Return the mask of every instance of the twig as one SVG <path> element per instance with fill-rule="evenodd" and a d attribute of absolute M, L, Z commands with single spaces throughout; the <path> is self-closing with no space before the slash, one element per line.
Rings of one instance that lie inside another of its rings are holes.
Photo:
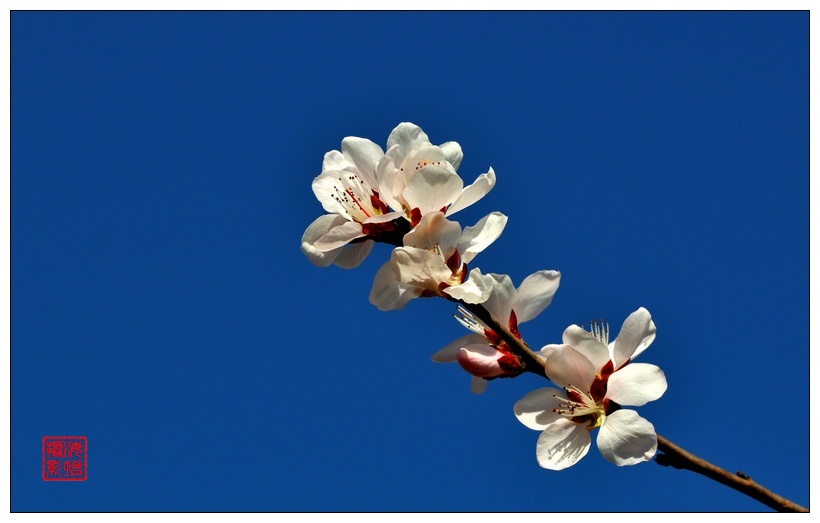
<path fill-rule="evenodd" d="M 780 512 L 810 512 L 806 508 L 776 494 L 758 484 L 747 475 L 739 471 L 733 474 L 706 461 L 690 453 L 658 435 L 658 449 L 663 453 L 656 456 L 655 461 L 662 466 L 670 466 L 677 469 L 686 469 L 703 475 L 747 495 Z"/>

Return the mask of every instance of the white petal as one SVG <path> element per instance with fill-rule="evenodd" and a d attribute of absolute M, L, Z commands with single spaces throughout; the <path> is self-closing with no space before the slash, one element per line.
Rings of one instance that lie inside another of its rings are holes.
<path fill-rule="evenodd" d="M 512 302 L 512 308 L 515 312 L 519 324 L 532 319 L 542 312 L 551 302 L 560 282 L 560 272 L 556 271 L 552 271 L 542 270 L 528 276 L 521 284 L 516 292 Z"/>
<path fill-rule="evenodd" d="M 458 175 L 439 165 L 428 165 L 412 177 L 407 184 L 402 196 L 410 210 L 418 208 L 423 216 L 427 213 L 441 210 L 445 208 L 456 199 L 462 190 L 463 182 Z"/>
<path fill-rule="evenodd" d="M 555 395 L 563 395 L 564 391 L 553 388 L 541 388 L 527 394 L 520 400 L 514 404 L 514 413 L 521 423 L 534 430 L 543 430 L 550 424 L 554 422 L 562 416 L 552 411 L 553 407 L 557 408 L 560 402 L 556 399 Z"/>
<path fill-rule="evenodd" d="M 399 211 L 389 212 L 387 214 L 379 215 L 372 216 L 366 219 L 362 223 L 370 224 L 373 223 L 383 223 L 395 220 L 401 218 L 405 217 L 404 213 Z"/>
<path fill-rule="evenodd" d="M 550 380 L 555 384 L 561 387 L 571 385 L 585 391 L 589 390 L 598 370 L 586 357 L 569 345 L 563 345 L 552 351 L 547 357 L 545 365 L 545 371 Z"/>
<path fill-rule="evenodd" d="M 328 251 L 319 249 L 315 247 L 315 242 L 324 235 L 331 229 L 348 221 L 341 216 L 334 214 L 327 214 L 319 217 L 311 223 L 304 233 L 301 240 L 301 250 L 315 266 L 327 267 L 332 264 L 336 258 L 341 252 L 341 248 Z"/>
<path fill-rule="evenodd" d="M 347 170 L 351 171 L 356 168 L 349 159 L 341 152 L 337 150 L 333 150 L 326 153 L 323 160 L 322 169 L 323 172 L 332 170 L 343 171 Z"/>
<path fill-rule="evenodd" d="M 338 257 L 334 260 L 334 264 L 342 268 L 354 268 L 360 265 L 370 252 L 375 242 L 371 240 L 367 240 L 362 242 L 351 244 L 343 247 Z"/>
<path fill-rule="evenodd" d="M 474 226 L 465 228 L 456 248 L 461 254 L 462 263 L 468 263 L 480 252 L 495 241 L 501 234 L 507 222 L 507 216 L 499 212 L 493 212 L 484 217 Z"/>
<path fill-rule="evenodd" d="M 415 290 L 399 283 L 389 261 L 377 271 L 369 297 L 369 301 L 379 309 L 383 311 L 392 310 L 401 310 L 409 301 L 418 296 Z"/>
<path fill-rule="evenodd" d="M 345 137 L 342 142 L 342 152 L 351 159 L 360 174 L 369 187 L 374 188 L 379 187 L 376 180 L 375 169 L 377 163 L 384 154 L 381 148 L 376 144 L 368 139 L 356 137 Z"/>
<path fill-rule="evenodd" d="M 393 250 L 390 261 L 397 279 L 401 283 L 417 288 L 419 292 L 426 289 L 438 294 L 438 284 L 448 280 L 452 273 L 439 255 L 426 250 L 410 247 L 400 247 Z"/>
<path fill-rule="evenodd" d="M 629 315 L 625 321 L 614 343 L 614 348 L 613 352 L 615 360 L 616 368 L 621 365 L 647 348 L 655 338 L 655 327 L 650 314 L 645 308 L 641 307 L 636 311 Z"/>
<path fill-rule="evenodd" d="M 378 185 L 379 198 L 391 208 L 396 210 L 403 209 L 400 197 L 406 184 L 404 178 L 396 165 L 392 154 L 396 152 L 397 146 L 387 152 L 383 158 L 379 161 L 376 167 L 376 174 Z"/>
<path fill-rule="evenodd" d="M 632 465 L 652 459 L 657 449 L 657 436 L 653 426 L 650 422 L 641 417 L 634 410 L 622 409 L 607 416 L 599 432 L 596 442 L 603 457 L 617 466 Z"/>
<path fill-rule="evenodd" d="M 444 151 L 437 146 L 425 142 L 420 144 L 407 154 L 400 166 L 403 170 L 405 177 L 408 179 L 422 172 L 424 168 L 434 165 L 442 168 L 453 174 L 456 174 L 455 170 L 447 160 Z"/>
<path fill-rule="evenodd" d="M 473 344 L 487 343 L 486 338 L 478 334 L 472 333 L 454 340 L 438 351 L 432 356 L 432 361 L 437 362 L 455 362 L 459 350 L 463 347 Z"/>
<path fill-rule="evenodd" d="M 493 279 L 486 275 L 482 275 L 479 269 L 475 268 L 469 272 L 468 279 L 461 284 L 448 287 L 443 291 L 454 298 L 470 304 L 483 303 L 488 299 L 492 291 Z"/>
<path fill-rule="evenodd" d="M 536 454 L 539 465 L 544 468 L 551 470 L 562 470 L 575 464 L 588 453 L 591 443 L 589 432 L 583 424 L 576 424 L 565 418 L 560 418 L 546 428 L 537 441 Z"/>
<path fill-rule="evenodd" d="M 549 344 L 543 347 L 542 347 L 539 353 L 542 356 L 546 359 L 553 351 L 561 348 L 563 346 L 560 344 Z"/>
<path fill-rule="evenodd" d="M 333 213 L 346 216 L 346 209 L 336 200 L 337 192 L 341 186 L 340 177 L 344 175 L 344 172 L 339 170 L 331 170 L 323 172 L 314 179 L 311 186 L 315 196 L 320 202 L 326 212 Z"/>
<path fill-rule="evenodd" d="M 487 194 L 494 186 L 496 182 L 496 175 L 491 167 L 488 172 L 480 175 L 472 184 L 464 188 L 460 194 L 447 210 L 447 215 L 450 215 L 471 205 Z"/>
<path fill-rule="evenodd" d="M 660 398 L 667 389 L 667 382 L 663 372 L 658 366 L 642 363 L 630 363 L 612 374 L 608 380 L 606 397 L 622 405 L 640 406 Z"/>
<path fill-rule="evenodd" d="M 320 250 L 332 250 L 346 245 L 356 238 L 360 238 L 365 236 L 360 223 L 349 221 L 343 223 L 334 227 L 319 239 L 315 242 L 314 246 Z"/>
<path fill-rule="evenodd" d="M 424 215 L 414 229 L 409 232 L 404 236 L 403 241 L 404 245 L 408 247 L 413 247 L 426 250 L 434 248 L 436 245 L 442 250 L 443 256 L 447 259 L 452 255 L 458 241 L 461 236 L 461 226 L 456 222 L 447 220 L 442 212 L 433 212 Z"/>
<path fill-rule="evenodd" d="M 486 390 L 488 383 L 488 381 L 482 378 L 477 377 L 473 376 L 471 380 L 470 387 L 470 391 L 476 394 L 483 394 Z"/>
<path fill-rule="evenodd" d="M 463 153 L 460 145 L 456 142 L 452 141 L 448 141 L 440 145 L 439 146 L 445 157 L 447 162 L 450 163 L 454 170 L 457 170 L 463 158 Z"/>
<path fill-rule="evenodd" d="M 304 242 L 300 245 L 302 251 L 312 264 L 319 267 L 327 267 L 333 264 L 336 259 L 343 249 L 344 248 L 340 248 L 328 251 L 322 251 L 317 249 L 310 244 Z"/>
<path fill-rule="evenodd" d="M 491 294 L 483 306 L 497 321 L 506 326 L 508 325 L 512 309 L 513 296 L 515 295 L 515 288 L 509 276 L 504 274 L 490 274 L 486 275 L 493 278 L 493 286 Z"/>
<path fill-rule="evenodd" d="M 386 146 L 388 150 L 395 145 L 398 145 L 397 156 L 403 160 L 411 150 L 418 148 L 422 143 L 429 143 L 429 139 L 419 126 L 408 122 L 402 122 L 391 132 L 388 138 Z"/>
<path fill-rule="evenodd" d="M 595 338 L 593 335 L 576 325 L 572 325 L 565 330 L 563 334 L 563 342 L 572 346 L 590 360 L 595 368 L 599 370 L 608 362 L 610 357 L 608 347 Z"/>
<path fill-rule="evenodd" d="M 634 360 L 637 356 L 641 354 L 654 340 L 656 336 L 656 327 L 653 321 L 651 319 L 647 328 L 645 337 L 641 341 L 636 349 L 633 353 L 630 359 Z"/>

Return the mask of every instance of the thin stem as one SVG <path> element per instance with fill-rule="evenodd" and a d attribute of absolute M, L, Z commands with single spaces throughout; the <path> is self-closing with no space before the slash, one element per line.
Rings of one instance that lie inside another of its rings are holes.
<path fill-rule="evenodd" d="M 662 466 L 670 466 L 677 469 L 684 469 L 696 472 L 747 495 L 780 512 L 808 512 L 808 509 L 776 494 L 758 484 L 747 475 L 739 471 L 733 474 L 702 459 L 677 446 L 658 434 L 658 449 L 663 453 L 656 456 L 655 461 Z"/>

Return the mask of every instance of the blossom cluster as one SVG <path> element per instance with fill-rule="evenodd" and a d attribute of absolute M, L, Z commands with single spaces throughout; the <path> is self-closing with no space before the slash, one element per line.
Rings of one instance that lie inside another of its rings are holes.
<path fill-rule="evenodd" d="M 550 305 L 562 279 L 559 271 L 542 269 L 525 278 L 517 288 L 507 274 L 483 273 L 478 267 L 468 268 L 476 256 L 494 242 L 504 230 L 508 218 L 500 212 L 489 213 L 474 225 L 463 228 L 449 217 L 483 198 L 496 184 L 496 175 L 491 167 L 467 186 L 457 172 L 463 157 L 461 146 L 453 140 L 434 146 L 419 126 L 407 122 L 399 124 L 388 136 L 385 149 L 365 138 L 344 137 L 340 149 L 325 154 L 321 172 L 313 181 L 312 190 L 326 212 L 311 223 L 302 235 L 301 250 L 315 266 L 353 268 L 361 264 L 377 242 L 394 246 L 389 258 L 376 273 L 368 299 L 380 310 L 400 310 L 411 300 L 421 297 L 441 297 L 457 303 L 456 319 L 471 332 L 436 351 L 432 358 L 435 362 L 456 362 L 471 375 L 470 390 L 482 394 L 490 380 L 515 377 L 529 371 L 548 378 L 555 386 L 532 391 L 514 405 L 514 414 L 525 426 L 542 432 L 535 448 L 539 465 L 556 471 L 572 465 L 589 452 L 592 430 L 599 428 L 596 443 L 604 458 L 617 465 L 630 465 L 652 459 L 657 449 L 657 436 L 652 424 L 625 406 L 639 406 L 659 398 L 666 390 L 666 377 L 657 366 L 632 361 L 653 342 L 656 328 L 648 311 L 641 307 L 626 319 L 617 337 L 609 343 L 609 328 L 605 322 L 593 322 L 589 331 L 575 324 L 564 331 L 561 344 L 548 344 L 535 354 L 522 347 L 519 325 L 536 317 Z M 476 306 L 490 317 L 476 315 Z"/>

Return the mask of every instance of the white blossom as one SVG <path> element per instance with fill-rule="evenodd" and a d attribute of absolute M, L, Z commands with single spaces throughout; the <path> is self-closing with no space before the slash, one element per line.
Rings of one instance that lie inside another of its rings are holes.
<path fill-rule="evenodd" d="M 607 324 L 594 323 L 590 333 L 577 326 L 570 326 L 564 333 L 563 344 L 546 346 L 541 351 L 546 356 L 545 370 L 550 380 L 561 388 L 544 388 L 529 393 L 514 405 L 515 416 L 527 427 L 542 431 L 536 447 L 537 460 L 543 468 L 558 470 L 569 467 L 586 455 L 591 443 L 590 431 L 598 427 L 597 446 L 604 458 L 619 466 L 635 464 L 652 459 L 657 449 L 657 436 L 652 424 L 632 410 L 622 409 L 621 405 L 640 406 L 659 398 L 667 388 L 666 377 L 656 365 L 631 363 L 631 359 L 644 351 L 655 338 L 655 326 L 648 311 L 641 307 L 626 319 L 616 340 L 609 344 Z"/>

